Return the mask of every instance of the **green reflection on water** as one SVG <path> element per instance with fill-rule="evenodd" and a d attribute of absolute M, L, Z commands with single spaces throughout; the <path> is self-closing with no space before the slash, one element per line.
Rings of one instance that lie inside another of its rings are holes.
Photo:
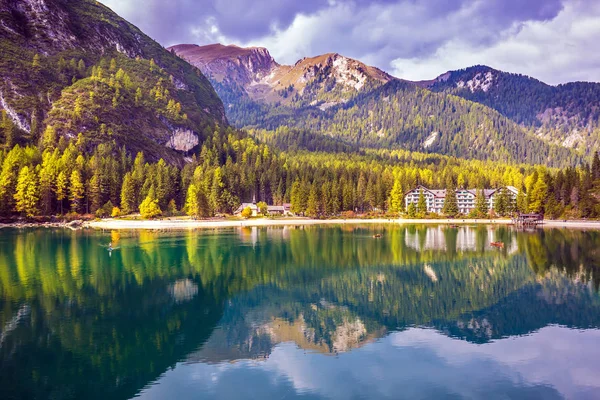
<path fill-rule="evenodd" d="M 391 227 L 283 227 L 161 233 L 145 231 L 109 232 L 54 230 L 0 231 L 0 385 L 14 398 L 129 398 L 181 359 L 210 362 L 267 356 L 275 344 L 289 340 L 308 350 L 329 353 L 349 351 L 394 330 L 427 325 L 453 336 L 480 343 L 501 337 L 526 334 L 552 323 L 581 328 L 600 327 L 600 300 L 598 295 L 600 257 L 600 235 L 595 232 L 556 230 L 519 233 L 505 227 L 472 227 L 397 226 Z M 493 240 L 505 243 L 501 250 L 489 246 Z M 105 247 L 109 241 L 119 248 L 110 254 Z M 383 232 L 382 239 L 373 239 L 374 232 Z"/>

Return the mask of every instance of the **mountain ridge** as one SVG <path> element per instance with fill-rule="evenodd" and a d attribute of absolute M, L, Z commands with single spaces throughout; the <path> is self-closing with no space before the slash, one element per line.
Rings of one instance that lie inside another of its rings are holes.
<path fill-rule="evenodd" d="M 515 122 L 533 131 L 535 135 L 549 142 L 564 147 L 576 149 L 585 154 L 600 148 L 600 83 L 592 82 L 570 82 L 557 85 L 550 85 L 527 75 L 505 72 L 483 65 L 478 65 L 447 72 L 430 81 L 415 82 L 420 86 L 435 91 L 454 95 L 483 104 L 494 109 Z"/>
<path fill-rule="evenodd" d="M 208 76 L 218 83 L 226 82 L 243 91 L 251 100 L 288 104 L 300 98 L 308 97 L 301 105 L 327 104 L 326 98 L 322 98 L 324 93 L 333 89 L 338 91 L 345 98 L 350 98 L 361 90 L 365 85 L 389 82 L 393 77 L 377 68 L 368 66 L 361 62 L 335 53 L 328 53 L 312 57 L 304 57 L 292 65 L 282 65 L 276 62 L 265 47 L 254 47 L 244 48 L 234 45 L 213 44 L 204 46 L 184 44 L 167 48 L 199 68 Z"/>
<path fill-rule="evenodd" d="M 235 126 L 274 130 L 281 127 L 305 129 L 332 137 L 339 137 L 353 146 L 384 147 L 396 147 L 417 151 L 434 152 L 462 157 L 490 158 L 505 161 L 520 161 L 557 163 L 575 160 L 577 156 L 538 133 L 532 128 L 503 114 L 501 109 L 467 97 L 464 93 L 448 90 L 454 72 L 449 72 L 431 81 L 415 82 L 396 78 L 378 69 L 335 53 L 299 59 L 293 66 L 278 65 L 265 48 L 246 48 L 216 44 L 205 46 L 175 46 L 169 49 L 206 72 L 226 106 L 228 116 Z M 481 67 L 476 79 L 461 85 L 474 91 L 493 89 L 495 69 Z M 269 65 L 258 74 L 252 72 L 247 65 L 258 65 L 257 50 L 268 57 Z M 461 104 L 458 99 L 472 101 L 482 107 Z M 412 104 L 412 109 L 406 108 L 403 104 Z M 457 113 L 453 110 L 462 110 L 465 114 Z M 394 105 L 388 104 L 393 97 Z M 536 150 L 527 152 L 526 147 Z"/>

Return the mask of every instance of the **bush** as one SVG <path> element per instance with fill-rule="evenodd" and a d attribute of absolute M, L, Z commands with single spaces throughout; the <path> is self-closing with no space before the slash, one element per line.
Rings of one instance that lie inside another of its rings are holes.
<path fill-rule="evenodd" d="M 244 208 L 241 213 L 242 217 L 247 219 L 251 217 L 252 215 L 252 210 L 249 206 L 245 208 Z"/>
<path fill-rule="evenodd" d="M 113 205 L 110 199 L 107 203 L 96 211 L 95 216 L 98 218 L 105 218 L 111 216 L 113 211 L 114 206 Z"/>
<path fill-rule="evenodd" d="M 117 217 L 121 215 L 121 210 L 117 207 L 113 207 L 111 215 L 113 218 Z"/>
<path fill-rule="evenodd" d="M 342 217 L 345 219 L 351 219 L 356 217 L 356 215 L 354 211 L 346 211 L 342 212 Z"/>
<path fill-rule="evenodd" d="M 141 203 L 140 208 L 140 213 L 143 219 L 150 219 L 155 218 L 162 215 L 162 211 L 159 206 L 157 200 L 154 200 L 150 197 L 146 197 L 146 199 Z"/>
<path fill-rule="evenodd" d="M 257 203 L 257 206 L 261 215 L 266 216 L 268 212 L 268 207 L 267 203 L 261 201 Z"/>

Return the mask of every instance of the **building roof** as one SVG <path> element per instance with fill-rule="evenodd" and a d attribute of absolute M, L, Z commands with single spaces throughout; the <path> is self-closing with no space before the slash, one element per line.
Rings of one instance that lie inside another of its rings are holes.
<path fill-rule="evenodd" d="M 440 198 L 445 198 L 446 196 L 446 192 L 448 192 L 444 189 L 442 190 L 429 190 L 435 197 Z"/>

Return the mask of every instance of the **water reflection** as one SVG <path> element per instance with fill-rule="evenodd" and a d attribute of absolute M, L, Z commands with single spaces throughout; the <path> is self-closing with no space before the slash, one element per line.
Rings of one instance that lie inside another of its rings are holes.
<path fill-rule="evenodd" d="M 227 383 L 252 381 L 251 388 L 272 398 L 276 395 L 344 398 L 344 390 L 354 390 L 358 397 L 393 397 L 400 381 L 392 376 L 405 373 L 412 377 L 403 393 L 425 389 L 418 397 L 474 396 L 487 385 L 499 396 L 520 397 L 587 396 L 585 375 L 600 370 L 589 367 L 561 387 L 550 374 L 546 381 L 527 378 L 524 386 L 515 383 L 522 372 L 515 363 L 502 360 L 502 351 L 481 356 L 478 345 L 499 348 L 510 337 L 537 343 L 540 334 L 568 338 L 567 349 L 596 335 L 600 322 L 599 270 L 600 266 L 600 235 L 596 232 L 550 230 L 535 232 L 516 232 L 506 227 L 443 227 L 409 226 L 357 228 L 346 227 L 305 227 L 245 228 L 227 230 L 168 233 L 146 232 L 103 232 L 48 230 L 0 231 L 0 383 L 10 398 L 129 398 L 158 378 L 160 385 L 145 389 L 143 395 L 160 398 L 163 390 L 206 389 L 207 397 L 227 397 Z M 457 389 L 454 372 L 438 380 L 435 373 L 448 367 L 448 357 L 439 358 L 442 347 L 455 347 L 462 342 L 475 362 L 503 369 L 497 380 L 490 369 L 478 382 L 470 382 L 465 392 Z M 310 365 L 325 378 L 324 366 L 341 375 L 370 366 L 374 371 L 345 388 L 325 387 L 314 373 L 304 378 L 307 391 L 290 374 L 279 371 L 282 362 L 293 368 Z M 423 370 L 403 368 L 431 355 Z M 189 373 L 218 377 L 219 383 L 188 377 Z M 118 248 L 110 257 L 105 246 L 110 240 Z M 375 384 L 386 390 L 366 396 Z M 502 250 L 489 245 L 492 241 L 504 243 Z M 183 379 L 188 383 L 178 388 L 173 382 Z M 384 234 L 381 239 L 372 239 L 375 232 Z M 575 353 L 570 360 L 587 357 Z"/>

